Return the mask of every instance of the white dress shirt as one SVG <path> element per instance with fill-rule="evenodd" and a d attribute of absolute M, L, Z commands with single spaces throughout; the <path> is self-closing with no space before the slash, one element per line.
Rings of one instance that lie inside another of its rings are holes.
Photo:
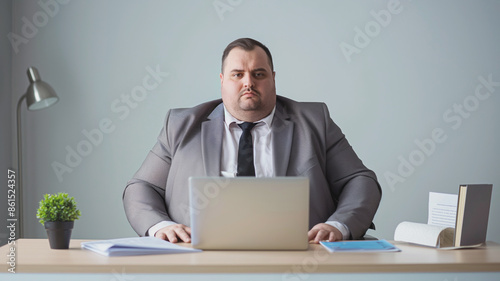
<path fill-rule="evenodd" d="M 272 145 L 272 138 L 271 129 L 272 121 L 274 117 L 275 109 L 266 117 L 256 122 L 256 124 L 251 131 L 252 138 L 255 172 L 255 177 L 274 177 L 274 161 Z M 225 177 L 235 177 L 237 173 L 238 154 L 239 140 L 243 130 L 237 125 L 244 122 L 237 119 L 230 114 L 224 105 L 224 131 L 222 143 L 221 168 L 221 175 Z"/>
<path fill-rule="evenodd" d="M 254 123 L 257 123 L 251 131 L 252 137 L 254 156 L 254 164 L 256 177 L 275 177 L 271 127 L 275 111 L 275 107 L 272 112 L 264 118 Z M 228 112 L 224 105 L 224 129 L 222 141 L 221 166 L 221 176 L 228 177 L 235 177 L 237 173 L 237 169 L 239 140 L 243 130 L 237 125 L 244 122 L 237 119 Z M 327 221 L 326 223 L 338 229 L 342 234 L 344 239 L 349 239 L 350 233 L 347 227 L 342 223 L 335 221 Z M 148 236 L 154 236 L 159 229 L 177 223 L 170 221 L 163 221 L 151 227 L 148 231 Z"/>

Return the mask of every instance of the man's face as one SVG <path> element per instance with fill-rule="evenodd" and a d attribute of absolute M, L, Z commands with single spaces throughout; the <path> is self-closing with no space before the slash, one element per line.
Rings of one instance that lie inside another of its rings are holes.
<path fill-rule="evenodd" d="M 265 51 L 261 47 L 256 47 L 250 51 L 246 51 L 241 48 L 236 47 L 230 51 L 224 62 L 223 73 L 220 74 L 222 99 L 227 110 L 236 118 L 243 121 L 252 122 L 259 120 L 270 114 L 274 107 L 276 102 L 275 75 L 271 68 Z"/>

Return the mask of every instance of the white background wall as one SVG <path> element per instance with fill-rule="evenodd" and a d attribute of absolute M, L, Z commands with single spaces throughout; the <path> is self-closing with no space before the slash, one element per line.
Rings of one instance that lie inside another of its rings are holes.
<path fill-rule="evenodd" d="M 25 171 L 26 237 L 46 237 L 43 227 L 35 218 L 36 209 L 43 194 L 64 191 L 75 197 L 83 215 L 74 228 L 73 238 L 115 238 L 135 235 L 124 215 L 121 197 L 126 183 L 138 168 L 155 142 L 168 108 L 188 107 L 220 96 L 219 72 L 221 52 L 229 42 L 240 37 L 252 37 L 269 46 L 274 58 L 278 94 L 302 101 L 322 101 L 328 104 L 333 119 L 342 129 L 365 164 L 376 172 L 383 188 L 383 198 L 375 220 L 378 230 L 369 234 L 392 240 L 395 226 L 403 220 L 426 222 L 428 191 L 456 193 L 461 183 L 494 183 L 488 239 L 500 242 L 500 195 L 499 150 L 500 87 L 480 88 L 481 100 L 474 96 L 481 77 L 500 82 L 500 31 L 500 1 L 252 1 L 248 0 L 166 1 L 88 1 L 74 0 L 64 4 L 50 0 L 32 1 L 12 1 L 12 32 L 25 38 L 11 49 L 12 109 L 29 84 L 25 71 L 31 65 L 38 67 L 42 78 L 55 88 L 61 100 L 54 107 L 31 113 L 23 108 Z M 151 75 L 148 68 L 162 72 L 154 89 L 127 104 L 121 97 L 137 93 L 147 76 Z M 90 142 L 82 131 L 96 132 L 103 121 L 113 129 L 106 132 L 89 147 Z M 58 178 L 52 166 L 57 162 L 71 170 Z M 441 130 L 441 143 L 429 144 L 434 130 Z M 79 149 L 87 154 L 79 159 L 68 154 Z M 411 171 L 397 168 L 408 161 L 413 163 Z M 340 46 L 350 45 L 354 53 L 346 55 Z M 2 134 L 2 145 L 15 149 L 15 139 L 4 144 Z M 12 136 L 15 132 L 14 109 L 11 114 Z M 399 176 L 399 181 L 389 182 L 386 175 Z M 427 144 L 426 149 L 418 148 L 419 141 Z M 373 14 L 384 19 L 380 25 Z M 465 108 L 463 113 L 456 111 L 459 105 Z M 3 45 L 7 39 L 5 32 L 1 38 Z M 40 3 L 51 3 L 46 9 Z"/>

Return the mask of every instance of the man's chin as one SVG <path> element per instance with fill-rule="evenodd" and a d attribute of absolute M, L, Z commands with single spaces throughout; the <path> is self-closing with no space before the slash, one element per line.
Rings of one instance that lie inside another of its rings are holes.
<path fill-rule="evenodd" d="M 261 104 L 260 100 L 256 97 L 252 97 L 254 98 L 246 98 L 240 101 L 239 105 L 242 110 L 249 111 L 255 110 L 259 109 Z"/>

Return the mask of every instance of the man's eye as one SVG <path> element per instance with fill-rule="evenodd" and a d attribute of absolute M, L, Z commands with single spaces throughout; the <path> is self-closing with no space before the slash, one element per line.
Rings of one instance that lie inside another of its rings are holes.
<path fill-rule="evenodd" d="M 255 73 L 254 76 L 258 78 L 261 78 L 265 76 L 265 74 L 263 73 Z"/>
<path fill-rule="evenodd" d="M 232 75 L 234 76 L 232 77 L 238 78 L 242 77 L 242 74 L 240 73 L 236 73 Z"/>

